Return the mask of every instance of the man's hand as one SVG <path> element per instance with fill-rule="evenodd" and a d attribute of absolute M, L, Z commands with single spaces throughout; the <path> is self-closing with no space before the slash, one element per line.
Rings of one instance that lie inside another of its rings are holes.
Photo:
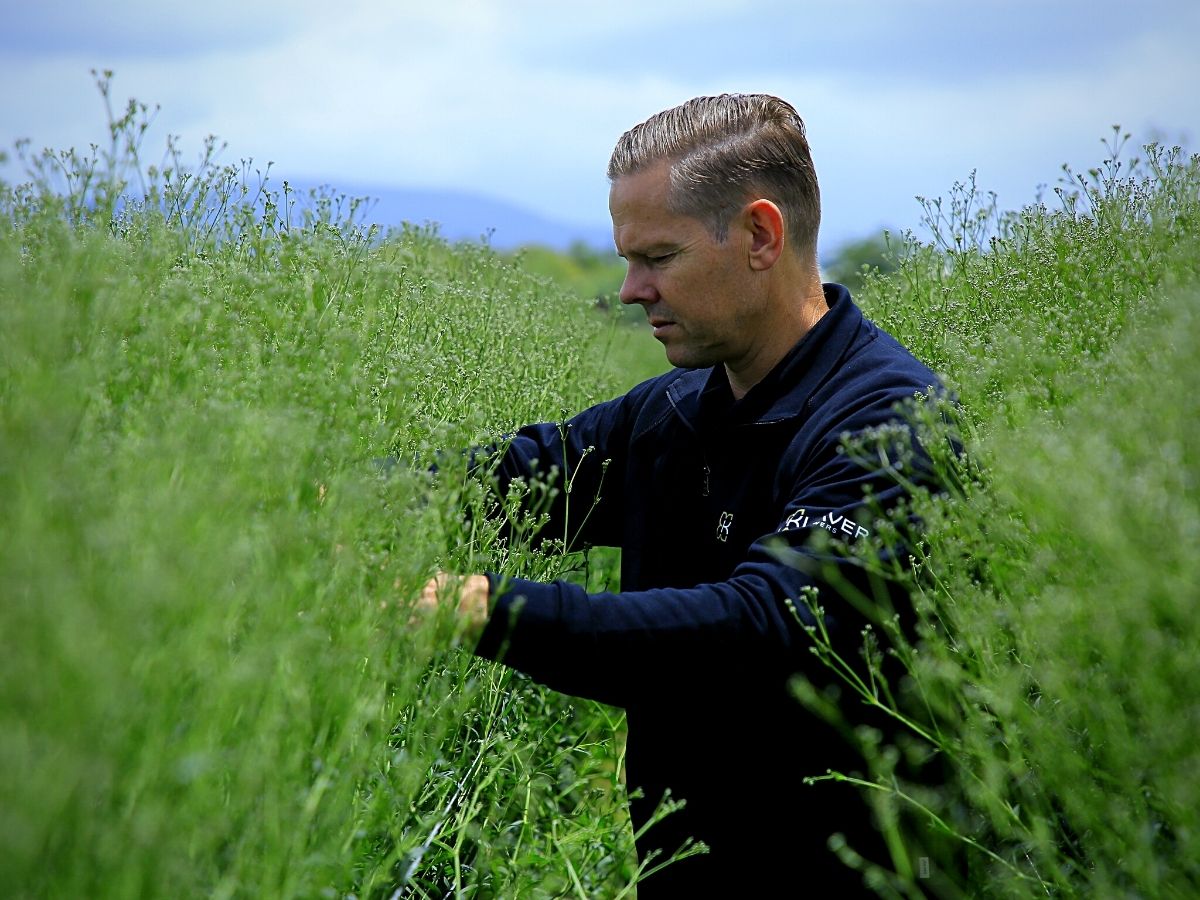
<path fill-rule="evenodd" d="M 448 605 L 453 606 L 466 636 L 474 640 L 481 634 L 488 620 L 489 583 L 484 575 L 459 576 L 444 572 L 439 572 L 426 583 L 415 605 L 416 612 L 434 614 L 440 607 Z"/>

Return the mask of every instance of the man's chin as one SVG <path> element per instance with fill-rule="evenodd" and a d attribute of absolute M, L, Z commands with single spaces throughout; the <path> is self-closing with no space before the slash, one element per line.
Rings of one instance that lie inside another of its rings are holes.
<path fill-rule="evenodd" d="M 669 363 L 676 368 L 703 368 L 714 364 L 713 360 L 686 347 L 665 345 L 665 354 Z"/>

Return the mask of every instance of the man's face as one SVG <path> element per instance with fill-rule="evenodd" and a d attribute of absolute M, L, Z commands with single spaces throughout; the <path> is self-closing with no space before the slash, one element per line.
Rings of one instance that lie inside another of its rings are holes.
<path fill-rule="evenodd" d="M 616 180 L 610 190 L 610 209 L 617 252 L 627 260 L 627 273 L 619 295 L 622 303 L 643 305 L 656 339 L 663 343 L 668 360 L 675 366 L 694 368 L 726 363 L 736 370 L 740 362 L 753 356 L 766 336 L 765 300 L 761 292 L 762 281 L 752 269 L 747 256 L 749 234 L 734 221 L 725 242 L 716 242 L 702 221 L 669 210 L 669 164 L 663 163 Z"/>

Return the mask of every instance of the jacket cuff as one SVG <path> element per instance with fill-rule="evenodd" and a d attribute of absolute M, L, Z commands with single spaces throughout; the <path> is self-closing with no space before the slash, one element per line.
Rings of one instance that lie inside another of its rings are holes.
<path fill-rule="evenodd" d="M 556 585 L 503 576 L 489 571 L 485 574 L 489 588 L 489 619 L 478 641 L 474 652 L 478 656 L 496 661 L 514 663 L 511 657 L 523 655 L 518 651 L 510 654 L 516 644 L 520 647 L 528 645 L 536 647 L 561 629 L 560 609 L 561 599 Z"/>

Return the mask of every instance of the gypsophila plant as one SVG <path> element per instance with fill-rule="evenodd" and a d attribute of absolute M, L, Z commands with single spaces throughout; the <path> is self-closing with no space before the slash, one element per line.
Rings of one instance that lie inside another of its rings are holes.
<path fill-rule="evenodd" d="M 981 200 L 973 181 L 955 187 L 949 202 L 925 203 L 931 242 L 906 237 L 895 276 L 871 278 L 863 301 L 875 318 L 944 374 L 960 403 L 914 405 L 908 419 L 940 489 L 913 484 L 913 501 L 875 521 L 875 545 L 861 550 L 862 561 L 884 581 L 908 585 L 906 601 L 871 599 L 876 621 L 852 656 L 815 629 L 814 649 L 857 703 L 834 705 L 811 684 L 796 685 L 808 707 L 852 727 L 872 709 L 886 712 L 886 728 L 859 728 L 870 777 L 814 773 L 870 791 L 892 852 L 891 867 L 865 871 L 881 894 L 896 896 L 1189 896 L 1200 887 L 1195 843 L 1200 785 L 1191 749 L 1200 737 L 1192 699 L 1200 683 L 1191 651 L 1200 639 L 1191 612 L 1200 578 L 1193 549 L 1200 524 L 1196 442 L 1196 301 L 1200 233 L 1200 159 L 1150 144 L 1140 160 L 1120 160 L 1127 138 L 1115 129 L 1106 162 L 1082 175 L 1065 170 L 1053 209 L 1041 202 L 1014 213 L 998 213 L 993 197 Z M 847 450 L 879 466 L 879 449 L 868 440 Z M 891 451 L 905 442 L 890 434 L 880 442 Z"/>
<path fill-rule="evenodd" d="M 281 896 L 544 896 L 619 893 L 637 877 L 620 773 L 621 716 L 595 704 L 568 700 L 470 656 L 446 621 L 413 621 L 410 604 L 435 568 L 471 561 L 511 575 L 551 577 L 581 565 L 556 547 L 502 532 L 490 513 L 500 502 L 452 456 L 430 474 L 437 453 L 491 441 L 518 422 L 558 418 L 607 393 L 603 353 L 610 331 L 587 307 L 480 246 L 449 247 L 428 227 L 380 235 L 358 225 L 362 205 L 327 190 L 302 197 L 250 161 L 222 166 L 214 138 L 189 167 L 173 138 L 158 165 L 145 165 L 150 109 L 134 101 L 110 119 L 109 142 L 86 153 L 18 150 L 29 180 L 0 186 L 0 631 L 0 890 L 7 897 Z M 110 72 L 98 80 L 108 105 Z"/>
<path fill-rule="evenodd" d="M 228 166 L 214 137 L 190 164 L 174 137 L 157 163 L 146 163 L 154 110 L 136 101 L 115 107 L 109 71 L 96 78 L 110 120 L 107 137 L 87 152 L 15 150 L 28 180 L 0 186 L 0 627 L 0 885 L 4 896 L 631 897 L 638 878 L 671 860 L 635 860 L 621 776 L 623 723 L 618 711 L 560 696 L 470 654 L 450 618 L 413 619 L 412 600 L 436 568 L 575 580 L 597 590 L 613 587 L 615 557 L 601 550 L 569 553 L 571 533 L 544 533 L 545 485 L 517 482 L 501 497 L 468 468 L 467 448 L 501 446 L 504 434 L 529 421 L 564 420 L 626 376 L 604 358 L 615 333 L 580 300 L 480 245 L 449 246 L 429 227 L 380 234 L 362 225 L 367 202 L 326 189 L 301 193 L 249 159 Z M 795 681 L 797 700 L 858 739 L 867 771 L 794 773 L 868 792 L 892 859 L 868 864 L 842 839 L 834 848 L 882 896 L 1191 896 L 1200 891 L 1197 632 L 1198 422 L 1200 159 L 1151 144 L 1134 160 L 1118 128 L 1099 167 L 1074 173 L 1029 207 L 1006 213 L 970 179 L 923 206 L 926 238 L 890 237 L 896 272 L 866 274 L 860 300 L 869 314 L 943 375 L 954 396 L 913 402 L 905 426 L 868 435 L 844 450 L 908 483 L 912 500 L 877 518 L 858 550 L 862 581 L 792 599 L 829 678 Z M 835 644 L 820 623 L 832 603 L 850 604 L 865 624 L 853 641 Z"/>

